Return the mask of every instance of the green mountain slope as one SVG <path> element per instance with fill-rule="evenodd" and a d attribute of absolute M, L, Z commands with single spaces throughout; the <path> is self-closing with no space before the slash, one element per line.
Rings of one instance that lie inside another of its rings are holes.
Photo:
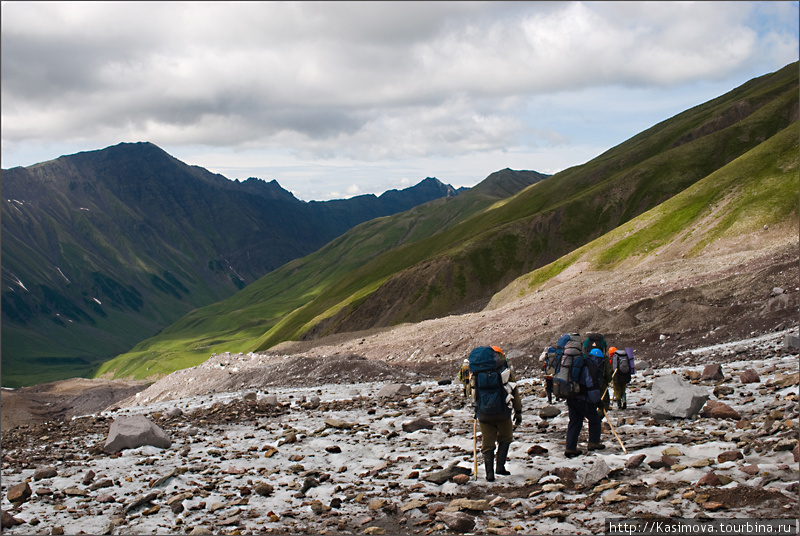
<path fill-rule="evenodd" d="M 299 306 L 312 300 L 332 285 L 354 273 L 367 262 L 406 243 L 413 243 L 456 225 L 473 214 L 497 202 L 499 198 L 542 180 L 547 176 L 531 171 L 505 170 L 492 174 L 478 186 L 457 196 L 435 200 L 402 213 L 369 221 L 356 227 L 309 256 L 288 263 L 224 301 L 193 311 L 158 335 L 139 344 L 130 351 L 100 366 L 98 375 L 111 374 L 118 376 L 143 378 L 151 374 L 162 374 L 204 362 L 212 352 L 252 350 L 264 333 L 284 319 Z"/>
<path fill-rule="evenodd" d="M 628 268 L 657 254 L 665 259 L 692 258 L 717 240 L 744 236 L 785 225 L 795 228 L 800 217 L 800 170 L 798 166 L 800 125 L 795 122 L 788 127 L 672 198 L 552 263 L 520 277 L 492 298 L 489 308 L 501 307 L 537 290 L 569 267 L 580 262 L 584 270 L 611 270 L 623 264 Z"/>
<path fill-rule="evenodd" d="M 287 270 L 280 281 L 276 272 L 245 289 L 231 300 L 193 313 L 162 333 L 161 338 L 143 342 L 133 352 L 110 363 L 105 372 L 142 377 L 147 362 L 167 373 L 194 348 L 193 360 L 216 351 L 264 350 L 282 341 L 424 320 L 455 313 L 479 310 L 496 293 L 522 275 L 548 265 L 690 188 L 795 124 L 798 113 L 798 66 L 793 64 L 773 74 L 754 79 L 731 92 L 660 123 L 581 166 L 568 169 L 475 213 L 438 233 L 388 249 L 337 279 L 321 281 L 310 293 L 293 295 Z M 631 253 L 624 249 L 609 250 L 605 263 L 611 264 Z M 243 323 L 235 319 L 245 310 L 248 316 Z M 235 345 L 210 343 L 237 340 Z M 262 287 L 271 290 L 259 296 Z M 335 255 L 326 261 L 336 264 Z"/>
<path fill-rule="evenodd" d="M 125 144 L 73 155 L 28 167 L 3 170 L 2 193 L 2 385 L 18 386 L 89 374 L 97 363 L 119 354 L 196 308 L 224 299 L 274 268 L 310 253 L 355 225 L 372 218 L 401 212 L 426 201 L 456 194 L 454 189 L 431 177 L 406 190 L 333 201 L 304 203 L 275 183 L 258 180 L 235 181 L 183 163 L 149 143 Z"/>

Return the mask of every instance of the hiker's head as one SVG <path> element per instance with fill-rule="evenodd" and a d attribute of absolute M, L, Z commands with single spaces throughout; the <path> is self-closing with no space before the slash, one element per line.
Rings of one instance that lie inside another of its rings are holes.
<path fill-rule="evenodd" d="M 492 346 L 491 348 L 496 352 L 502 354 L 500 355 L 505 355 L 501 348 L 498 346 Z"/>
<path fill-rule="evenodd" d="M 611 355 L 615 354 L 617 350 L 616 347 L 610 347 L 609 350 L 609 355 Z"/>
<path fill-rule="evenodd" d="M 602 358 L 603 356 L 603 354 L 601 350 L 596 348 L 590 351 L 590 355 Z"/>

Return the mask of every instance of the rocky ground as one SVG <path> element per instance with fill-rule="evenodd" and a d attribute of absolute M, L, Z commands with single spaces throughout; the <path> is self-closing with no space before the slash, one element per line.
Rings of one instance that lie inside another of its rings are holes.
<path fill-rule="evenodd" d="M 137 534 L 220 533 L 438 534 L 455 532 L 547 534 L 603 533 L 603 519 L 615 517 L 797 517 L 798 362 L 797 347 L 799 261 L 796 229 L 773 231 L 714 245 L 702 257 L 683 259 L 679 250 L 666 248 L 661 255 L 613 272 L 593 271 L 580 262 L 539 290 L 520 299 L 502 298 L 520 292 L 512 286 L 482 312 L 309 342 L 286 343 L 264 354 L 217 354 L 200 366 L 171 374 L 150 385 L 76 381 L 3 392 L 2 504 L 5 532 L 20 534 L 97 533 Z M 558 416 L 541 417 L 548 406 L 540 385 L 538 355 L 564 331 L 603 331 L 611 345 L 635 348 L 637 361 L 651 363 L 652 374 L 635 376 L 626 412 L 612 411 L 610 421 L 626 447 L 626 454 L 606 424 L 604 451 L 569 460 L 562 455 L 567 418 L 561 402 Z M 525 420 L 516 431 L 509 464 L 513 475 L 491 483 L 455 475 L 473 468 L 472 416 L 456 384 L 447 384 L 470 349 L 483 344 L 501 344 L 522 380 Z M 736 416 L 654 421 L 649 415 L 652 378 L 673 373 L 692 379 L 709 362 L 722 364 L 726 379 L 714 382 L 692 380 L 715 391 L 712 400 L 729 404 Z M 172 448 L 141 447 L 110 456 L 99 449 L 116 415 L 146 413 L 172 438 Z M 386 400 L 376 395 L 389 382 L 411 385 L 412 394 Z M 743 383 L 739 374 L 751 368 L 760 376 L 756 383 Z M 415 431 L 404 426 L 421 418 L 431 425 Z"/>
<path fill-rule="evenodd" d="M 115 410 L 62 423 L 24 425 L 3 434 L 2 493 L 5 532 L 12 534 L 447 534 L 466 531 L 487 534 L 602 534 L 606 518 L 709 520 L 715 518 L 795 518 L 798 507 L 798 357 L 796 351 L 783 351 L 784 341 L 798 333 L 794 330 L 744 343 L 762 358 L 723 361 L 723 380 L 701 379 L 704 366 L 665 367 L 638 372 L 629 390 L 627 411 L 613 409 L 608 416 L 620 441 L 605 424 L 602 439 L 607 449 L 568 460 L 563 454 L 567 420 L 564 404 L 548 405 L 539 381 L 522 380 L 524 422 L 516 431 L 507 466 L 513 475 L 486 483 L 482 463 L 475 479 L 471 411 L 458 384 L 411 380 L 405 394 L 380 396 L 386 382 L 272 388 L 197 396 Z M 702 414 L 690 419 L 653 420 L 649 411 L 654 379 L 674 373 L 713 393 Z M 171 448 L 141 447 L 107 455 L 101 448 L 114 417 L 144 413 L 172 439 Z M 743 353 L 737 344 L 696 350 L 702 361 L 712 362 Z"/>

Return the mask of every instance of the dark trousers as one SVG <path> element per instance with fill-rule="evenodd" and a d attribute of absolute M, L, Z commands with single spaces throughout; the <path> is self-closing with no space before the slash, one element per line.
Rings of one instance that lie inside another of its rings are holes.
<path fill-rule="evenodd" d="M 567 400 L 569 420 L 567 430 L 566 445 L 566 449 L 573 450 L 577 449 L 578 440 L 582 427 L 584 418 L 588 421 L 589 443 L 600 443 L 601 427 L 602 420 L 597 411 L 596 405 L 583 398 L 572 398 Z"/>

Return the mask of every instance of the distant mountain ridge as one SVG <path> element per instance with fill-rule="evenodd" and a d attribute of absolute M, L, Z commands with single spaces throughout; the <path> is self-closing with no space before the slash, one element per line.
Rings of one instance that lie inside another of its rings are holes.
<path fill-rule="evenodd" d="M 430 177 L 407 189 L 324 202 L 302 202 L 275 182 L 256 179 L 233 181 L 200 167 L 184 164 L 150 142 L 121 143 L 101 150 L 78 153 L 28 167 L 2 170 L 2 357 L 3 385 L 22 385 L 88 373 L 97 361 L 117 355 L 195 308 L 221 300 L 288 261 L 309 254 L 356 225 L 373 218 L 390 215 L 438 198 L 458 195 L 456 189 Z"/>

